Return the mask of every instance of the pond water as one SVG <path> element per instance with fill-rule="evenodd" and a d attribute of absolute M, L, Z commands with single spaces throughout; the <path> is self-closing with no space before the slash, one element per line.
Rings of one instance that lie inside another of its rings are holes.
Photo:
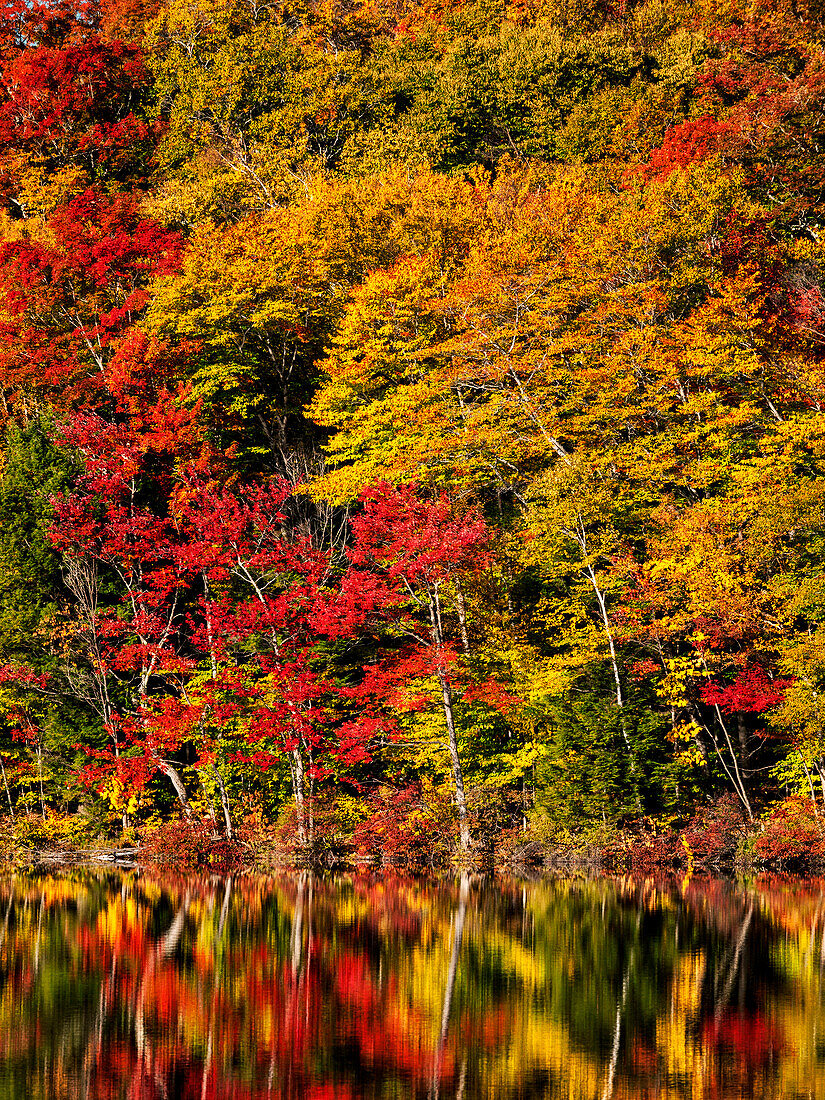
<path fill-rule="evenodd" d="M 304 1100 L 371 1098 L 594 1098 L 825 1097 L 825 883 L 766 880 L 740 887 L 724 880 L 555 879 L 531 883 L 463 878 L 447 884 L 388 877 L 195 879 L 146 872 L 100 873 L 77 870 L 0 879 L 0 1099 L 289 1098 Z"/>

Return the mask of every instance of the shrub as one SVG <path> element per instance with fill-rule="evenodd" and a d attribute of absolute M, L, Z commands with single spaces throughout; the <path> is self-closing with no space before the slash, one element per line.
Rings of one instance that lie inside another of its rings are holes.
<path fill-rule="evenodd" d="M 213 824 L 179 818 L 162 825 L 147 834 L 142 840 L 140 852 L 142 858 L 173 864 L 177 869 L 191 871 L 208 871 L 220 874 L 227 874 L 238 869 L 242 862 L 242 848 L 216 833 Z"/>
<path fill-rule="evenodd" d="M 455 808 L 446 789 L 428 787 L 425 783 L 398 788 L 382 787 L 368 799 L 369 816 L 354 830 L 354 842 L 359 855 L 389 866 L 424 868 L 448 865 L 454 848 L 456 835 Z"/>
<path fill-rule="evenodd" d="M 291 804 L 284 807 L 275 825 L 264 832 L 269 838 L 268 858 L 274 857 L 275 862 L 297 867 L 316 866 L 332 867 L 347 859 L 353 851 L 353 834 L 359 815 L 357 802 L 352 798 L 328 789 L 316 792 L 311 805 L 311 838 L 300 839 L 296 808 Z"/>
<path fill-rule="evenodd" d="M 757 853 L 767 866 L 780 870 L 809 870 L 825 859 L 825 823 L 817 814 L 815 806 L 810 799 L 802 796 L 792 796 L 784 800 L 770 812 L 764 824 L 764 830 L 755 843 Z"/>
<path fill-rule="evenodd" d="M 502 830 L 495 839 L 494 860 L 496 867 L 507 867 L 518 868 L 527 867 L 539 864 L 544 861 L 544 851 L 541 843 L 531 826 L 525 830 L 521 826 Z"/>
<path fill-rule="evenodd" d="M 696 813 L 683 833 L 690 852 L 696 865 L 702 867 L 720 867 L 733 865 L 737 850 L 748 834 L 748 826 L 741 805 L 734 795 L 726 794 L 709 806 Z"/>

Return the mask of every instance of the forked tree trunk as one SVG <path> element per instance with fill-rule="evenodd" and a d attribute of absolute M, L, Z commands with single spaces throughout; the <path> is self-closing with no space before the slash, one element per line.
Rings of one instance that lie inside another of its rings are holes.
<path fill-rule="evenodd" d="M 306 846 L 308 838 L 306 816 L 306 810 L 304 786 L 304 771 L 303 760 L 299 746 L 290 751 L 290 772 L 293 790 L 293 794 L 296 810 L 296 824 L 299 843 Z"/>
<path fill-rule="evenodd" d="M 448 742 L 454 785 L 454 795 L 459 818 L 459 826 L 462 851 L 467 852 L 472 848 L 472 839 L 468 819 L 462 769 L 458 749 L 451 689 L 445 674 L 439 670 L 439 677 L 442 695 L 446 726 L 448 731 Z"/>
<path fill-rule="evenodd" d="M 454 797 L 459 819 L 460 842 L 463 853 L 469 852 L 472 846 L 472 839 L 467 812 L 463 773 L 458 747 L 452 693 L 443 658 L 443 634 L 438 594 L 437 591 L 430 593 L 429 609 L 432 639 L 435 647 L 439 681 L 448 737 L 448 746 L 454 785 Z"/>
<path fill-rule="evenodd" d="M 299 842 L 303 845 L 307 844 L 308 837 L 304 775 L 304 767 L 300 745 L 289 752 L 289 767 L 297 818 L 297 829 Z M 258 601 L 265 607 L 266 601 L 263 591 L 246 564 L 239 555 L 236 563 L 237 575 L 246 580 L 253 590 Z M 271 636 L 272 647 L 277 656 L 280 652 L 280 647 L 277 636 L 274 631 Z"/>
<path fill-rule="evenodd" d="M 212 768 L 218 787 L 220 795 L 225 824 L 226 836 L 228 840 L 234 839 L 234 832 L 230 809 L 230 805 L 224 781 L 217 766 L 213 764 Z"/>

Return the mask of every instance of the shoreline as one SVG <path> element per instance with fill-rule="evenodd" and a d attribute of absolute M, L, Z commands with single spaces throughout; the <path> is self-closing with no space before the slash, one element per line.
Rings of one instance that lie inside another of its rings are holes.
<path fill-rule="evenodd" d="M 394 871 L 439 877 L 446 874 L 510 872 L 521 876 L 548 873 L 668 874 L 685 876 L 778 873 L 808 878 L 825 870 L 825 818 L 814 813 L 804 799 L 790 799 L 747 822 L 726 797 L 678 822 L 641 818 L 596 827 L 585 822 L 564 825 L 547 818 L 538 818 L 520 830 L 496 830 L 474 825 L 469 848 L 460 845 L 455 824 L 446 823 L 433 845 L 421 846 L 376 832 L 339 832 L 335 837 L 321 832 L 301 843 L 292 831 L 275 822 L 244 822 L 229 835 L 215 822 L 174 819 L 156 828 L 137 829 L 122 835 L 93 827 L 74 816 L 22 817 L 0 824 L 0 870 L 49 865 L 156 866 L 183 872 L 234 874 L 279 871 Z"/>
<path fill-rule="evenodd" d="M 273 873 L 348 874 L 366 873 L 411 875 L 436 880 L 465 873 L 473 875 L 510 875 L 523 879 L 539 879 L 550 876 L 581 876 L 678 877 L 688 880 L 694 876 L 733 879 L 744 876 L 779 875 L 795 882 L 816 878 L 823 872 L 819 863 L 803 867 L 783 867 L 760 860 L 738 859 L 729 861 L 646 859 L 643 853 L 629 849 L 622 852 L 599 848 L 577 851 L 562 846 L 545 850 L 530 860 L 498 860 L 487 855 L 473 860 L 428 866 L 371 859 L 340 858 L 323 860 L 300 858 L 281 849 L 272 849 L 253 858 L 244 858 L 198 863 L 133 847 L 97 845 L 93 847 L 21 847 L 15 851 L 4 851 L 0 857 L 0 875 L 72 868 L 167 871 L 172 874 L 207 874 L 225 877 L 268 875 Z"/>

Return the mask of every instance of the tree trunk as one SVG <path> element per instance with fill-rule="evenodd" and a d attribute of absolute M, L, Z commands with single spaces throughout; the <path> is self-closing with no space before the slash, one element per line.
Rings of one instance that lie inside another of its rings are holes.
<path fill-rule="evenodd" d="M 797 750 L 799 756 L 803 767 L 810 791 L 810 794 L 815 816 L 819 817 L 819 810 L 812 778 L 803 755 L 800 750 Z"/>
<path fill-rule="evenodd" d="M 5 791 L 9 807 L 11 818 L 14 823 L 15 815 L 6 773 L 3 757 L 0 754 L 0 772 L 2 772 L 2 777 Z"/>
<path fill-rule="evenodd" d="M 458 812 L 461 844 L 462 850 L 466 853 L 472 848 L 472 839 L 468 819 L 462 769 L 458 749 L 454 718 L 451 689 L 445 673 L 440 670 L 439 674 L 445 717 L 448 733 L 448 741 L 455 792 L 455 800 Z"/>
<path fill-rule="evenodd" d="M 825 772 L 823 768 L 821 759 L 818 759 L 813 763 L 820 780 L 820 786 L 821 790 L 820 792 L 823 808 L 823 812 L 825 812 Z"/>
<path fill-rule="evenodd" d="M 469 638 L 467 628 L 466 609 L 465 599 L 460 581 L 456 578 L 456 600 L 460 631 L 462 646 L 462 651 L 466 657 L 470 652 Z"/>
<path fill-rule="evenodd" d="M 290 752 L 291 757 L 290 768 L 296 812 L 297 829 L 299 842 L 304 846 L 307 842 L 306 815 L 304 792 L 304 774 L 303 761 L 299 746 Z"/>
<path fill-rule="evenodd" d="M 468 820 L 462 768 L 458 749 L 451 689 L 443 660 L 443 635 L 438 594 L 437 589 L 430 593 L 429 608 L 432 640 L 435 647 L 439 681 L 441 689 L 444 714 L 448 735 L 448 745 L 454 784 L 454 795 L 459 818 L 460 838 L 462 851 L 467 854 L 473 845 Z"/>
<path fill-rule="evenodd" d="M 234 833 L 230 810 L 230 806 L 225 784 L 223 779 L 217 766 L 213 764 L 212 769 L 216 779 L 220 794 L 223 813 L 225 822 L 226 834 L 227 839 L 232 840 L 234 837 Z"/>
<path fill-rule="evenodd" d="M 301 844 L 306 846 L 307 840 L 307 826 L 305 810 L 304 783 L 304 767 L 300 746 L 289 752 L 290 760 L 289 764 L 293 790 L 293 795 L 296 808 L 298 837 Z M 237 575 L 245 579 L 252 588 L 258 601 L 265 607 L 266 603 L 264 593 L 247 566 L 239 555 L 236 563 Z M 280 647 L 276 633 L 273 631 L 270 638 L 274 653 L 280 657 Z M 295 714 L 295 707 L 287 700 L 288 705 Z"/>
<path fill-rule="evenodd" d="M 164 760 L 158 759 L 157 761 L 159 769 L 169 778 L 177 796 L 180 804 L 187 818 L 191 821 L 192 815 L 192 809 L 183 783 L 179 773 L 171 764 Z"/>
<path fill-rule="evenodd" d="M 715 738 L 713 738 L 718 757 L 730 779 L 739 798 L 748 816 L 748 820 L 753 820 L 753 813 L 739 766 L 739 761 L 726 725 L 723 719 L 720 707 L 715 704 L 714 708 L 723 733 L 733 766 L 733 773 L 728 769 L 720 752 Z"/>
<path fill-rule="evenodd" d="M 114 725 L 111 729 L 111 734 L 114 746 L 114 750 L 115 760 L 118 761 L 120 757 L 119 743 Z M 122 816 L 122 825 L 123 833 L 125 834 L 129 825 L 128 812 L 127 814 L 125 805 Z"/>
<path fill-rule="evenodd" d="M 582 571 L 589 581 L 596 596 L 603 627 L 608 644 L 610 661 L 614 680 L 616 704 L 619 711 L 622 734 L 629 757 L 630 770 L 635 772 L 635 761 L 627 730 L 624 712 L 624 699 L 617 654 L 605 596 L 599 585 L 593 565 L 590 560 L 586 533 L 581 516 L 577 515 L 577 526 L 575 532 L 567 531 L 567 535 L 578 545 L 584 562 Z"/>
<path fill-rule="evenodd" d="M 38 773 L 41 813 L 42 819 L 46 821 L 46 815 L 44 794 L 43 773 L 43 759 L 42 744 L 38 735 L 37 748 Z"/>

